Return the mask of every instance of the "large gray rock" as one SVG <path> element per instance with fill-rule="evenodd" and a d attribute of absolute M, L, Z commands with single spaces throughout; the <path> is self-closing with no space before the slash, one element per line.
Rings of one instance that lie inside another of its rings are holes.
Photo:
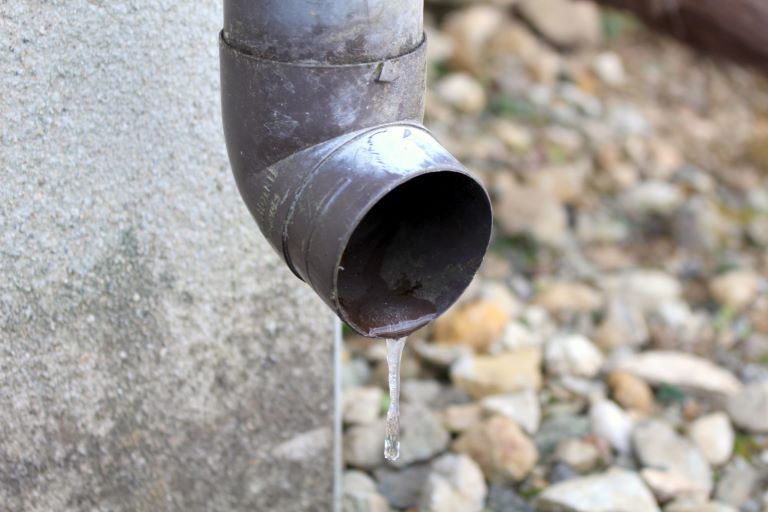
<path fill-rule="evenodd" d="M 636 473 L 618 469 L 614 469 L 603 474 L 569 480 L 547 488 L 541 493 L 536 503 L 536 510 L 543 512 L 658 512 L 658 508 L 653 496 L 641 479 Z"/>
<path fill-rule="evenodd" d="M 422 494 L 419 510 L 423 512 L 482 512 L 487 490 L 482 471 L 472 459 L 464 455 L 447 454 L 437 459 L 433 464 L 432 471 L 427 481 Z"/>
<path fill-rule="evenodd" d="M 715 498 L 719 501 L 737 507 L 742 506 L 750 497 L 752 491 L 758 483 L 759 479 L 758 472 L 747 461 L 740 457 L 737 457 L 724 468 L 717 485 L 715 493 Z"/>
<path fill-rule="evenodd" d="M 0 349 L 1 510 L 168 510 L 330 510 L 332 493 L 333 337 L 331 315 L 318 299 L 288 271 L 264 240 L 241 201 L 230 171 L 221 126 L 217 35 L 222 25 L 220 0 L 175 0 L 115 2 L 68 1 L 64 2 L 0 2 L 0 27 L 3 43 L 0 71 Z"/>
<path fill-rule="evenodd" d="M 658 420 L 652 420 L 638 425 L 633 432 L 632 439 L 635 452 L 643 465 L 650 468 L 663 470 L 681 475 L 685 477 L 699 485 L 704 495 L 708 495 L 712 488 L 712 471 L 707 461 L 695 445 L 688 440 L 680 436 L 665 422 Z"/>
<path fill-rule="evenodd" d="M 341 508 L 342 512 L 389 512 L 390 509 L 385 498 L 377 493 L 375 482 L 366 474 L 361 471 L 346 471 L 342 480 L 342 495 Z"/>

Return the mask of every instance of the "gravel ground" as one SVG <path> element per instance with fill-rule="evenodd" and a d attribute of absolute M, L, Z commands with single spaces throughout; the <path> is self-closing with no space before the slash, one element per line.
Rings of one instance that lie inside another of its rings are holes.
<path fill-rule="evenodd" d="M 631 18 L 586 3 L 563 0 L 497 0 L 493 2 L 433 2 L 427 14 L 431 69 L 426 122 L 442 142 L 486 183 L 494 202 L 496 227 L 491 249 L 480 273 L 458 304 L 431 326 L 410 336 L 403 362 L 402 456 L 393 464 L 383 461 L 383 415 L 387 405 L 384 343 L 351 336 L 344 341 L 344 510 L 359 512 L 395 510 L 442 511 L 715 512 L 768 512 L 768 82 L 749 70 L 709 60 L 643 29 Z"/>

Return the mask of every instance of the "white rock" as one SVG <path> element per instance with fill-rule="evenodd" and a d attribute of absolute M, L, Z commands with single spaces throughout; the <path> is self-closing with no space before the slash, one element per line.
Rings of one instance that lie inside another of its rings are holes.
<path fill-rule="evenodd" d="M 684 198 L 681 192 L 676 186 L 664 181 L 658 181 L 650 180 L 639 184 L 623 193 L 620 202 L 623 208 L 628 212 L 642 214 L 650 213 L 669 214 L 682 204 Z"/>
<path fill-rule="evenodd" d="M 716 465 L 720 465 L 726 462 L 732 456 L 735 434 L 728 417 L 725 413 L 717 412 L 698 418 L 689 426 L 688 435 L 699 448 L 710 464 Z"/>
<path fill-rule="evenodd" d="M 596 56 L 593 62 L 593 69 L 598 78 L 607 85 L 612 86 L 622 86 L 626 81 L 626 76 L 624 66 L 621 57 L 614 52 L 602 52 Z"/>
<path fill-rule="evenodd" d="M 569 480 L 554 485 L 545 489 L 539 496 L 536 503 L 536 510 L 542 512 L 658 512 L 659 510 L 652 494 L 639 476 L 635 473 L 620 469 L 615 469 L 602 474 Z"/>
<path fill-rule="evenodd" d="M 475 462 L 469 456 L 448 454 L 436 459 L 434 463 L 421 497 L 419 510 L 423 512 L 482 512 L 487 490 L 483 474 Z"/>
<path fill-rule="evenodd" d="M 537 394 L 534 390 L 525 390 L 517 393 L 498 395 L 493 395 L 485 398 L 481 401 L 481 405 L 484 410 L 489 413 L 496 413 L 505 416 L 514 421 L 524 429 L 528 434 L 534 434 L 538 429 L 541 419 L 541 410 Z"/>
<path fill-rule="evenodd" d="M 680 498 L 698 501 L 704 501 L 707 497 L 703 489 L 700 485 L 689 478 L 678 473 L 649 468 L 641 470 L 641 475 L 646 483 L 660 502 L 667 502 L 671 500 Z"/>
<path fill-rule="evenodd" d="M 713 501 L 705 502 L 698 500 L 680 500 L 672 503 L 665 507 L 664 512 L 739 512 L 739 510 L 729 505 Z"/>
<path fill-rule="evenodd" d="M 741 384 L 733 374 L 703 358 L 682 352 L 670 351 L 648 351 L 630 356 L 620 361 L 616 368 L 632 374 L 655 385 L 662 384 L 668 384 L 678 386 L 695 393 L 718 398 L 727 397 L 738 393 L 741 388 Z"/>
<path fill-rule="evenodd" d="M 695 445 L 688 440 L 680 436 L 665 422 L 658 420 L 654 420 L 637 425 L 632 435 L 633 447 L 638 458 L 644 466 L 679 474 L 698 484 L 706 497 L 711 491 L 713 483 L 712 471 L 707 461 Z"/>
<path fill-rule="evenodd" d="M 555 457 L 578 471 L 585 472 L 594 468 L 597 464 L 600 458 L 600 452 L 594 443 L 579 439 L 567 439 L 558 445 L 555 452 Z"/>
<path fill-rule="evenodd" d="M 768 380 L 752 383 L 744 387 L 742 391 L 735 394 L 730 398 L 728 405 L 728 412 L 735 425 L 743 429 L 758 433 L 768 433 Z"/>
<path fill-rule="evenodd" d="M 600 283 L 605 292 L 611 297 L 631 303 L 646 312 L 656 311 L 660 304 L 680 298 L 682 294 L 682 287 L 678 280 L 663 271 L 638 269 L 604 277 Z"/>
<path fill-rule="evenodd" d="M 502 337 L 501 344 L 504 350 L 512 351 L 523 348 L 540 348 L 543 344 L 543 339 L 538 333 L 534 333 L 529 327 L 520 322 L 513 321 L 506 326 Z"/>
<path fill-rule="evenodd" d="M 486 100 L 485 92 L 482 86 L 474 78 L 467 74 L 463 73 L 453 73 L 439 80 L 434 86 L 434 90 L 439 98 L 459 111 L 466 113 L 477 113 L 481 111 L 485 108 Z"/>
<path fill-rule="evenodd" d="M 602 33 L 599 10 L 594 4 L 564 0 L 520 0 L 518 7 L 523 17 L 540 32 L 547 39 L 559 47 L 575 47 L 595 44 L 600 41 Z"/>
<path fill-rule="evenodd" d="M 378 418 L 381 406 L 382 390 L 377 387 L 354 387 L 343 390 L 343 402 L 342 415 L 344 423 L 349 424 L 364 424 L 373 422 Z"/>
<path fill-rule="evenodd" d="M 365 473 L 358 471 L 345 471 L 342 482 L 342 512 L 389 512 L 390 509 L 386 499 L 377 492 L 375 482 Z"/>
<path fill-rule="evenodd" d="M 589 415 L 592 432 L 597 436 L 608 441 L 613 448 L 620 453 L 627 454 L 631 452 L 631 437 L 634 426 L 634 422 L 630 416 L 614 402 L 609 400 L 601 400 L 596 402 L 591 406 Z"/>
<path fill-rule="evenodd" d="M 758 293 L 759 287 L 759 278 L 757 274 L 751 271 L 745 270 L 735 270 L 718 276 L 714 278 L 710 284 L 710 290 L 714 298 L 721 304 L 737 309 L 741 309 L 749 305 Z"/>
<path fill-rule="evenodd" d="M 547 344 L 545 350 L 545 360 L 548 373 L 555 376 L 565 376 L 594 377 L 600 370 L 604 362 L 604 356 L 596 346 L 584 336 L 571 334 L 562 334 L 554 337 Z"/>

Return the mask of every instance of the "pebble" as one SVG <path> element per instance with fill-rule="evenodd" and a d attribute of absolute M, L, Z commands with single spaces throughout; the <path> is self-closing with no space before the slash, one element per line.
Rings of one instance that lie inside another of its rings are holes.
<path fill-rule="evenodd" d="M 564 462 L 579 472 L 587 472 L 595 468 L 600 460 L 601 456 L 600 452 L 595 444 L 582 439 L 568 439 L 559 443 L 555 451 L 555 458 Z"/>
<path fill-rule="evenodd" d="M 707 461 L 695 445 L 686 439 L 680 436 L 666 423 L 660 420 L 652 420 L 638 425 L 632 435 L 633 447 L 638 458 L 645 467 L 663 470 L 681 475 L 696 483 L 705 495 L 709 495 L 713 484 L 712 472 Z"/>
<path fill-rule="evenodd" d="M 528 389 L 516 393 L 488 396 L 481 401 L 481 406 L 484 411 L 489 414 L 499 414 L 513 420 L 529 434 L 534 434 L 537 430 L 540 424 L 541 418 L 541 410 L 537 394 L 535 391 Z"/>
<path fill-rule="evenodd" d="M 401 451 L 399 459 L 390 463 L 396 467 L 404 467 L 412 463 L 429 459 L 446 448 L 450 440 L 450 436 L 443 426 L 436 414 L 420 404 L 402 404 L 400 421 L 401 431 Z M 377 448 L 382 452 L 383 435 Z"/>
<path fill-rule="evenodd" d="M 714 299 L 722 305 L 738 310 L 742 309 L 749 305 L 755 298 L 759 289 L 759 278 L 754 272 L 746 270 L 735 270 L 720 275 L 714 278 L 710 283 L 710 291 Z"/>
<path fill-rule="evenodd" d="M 505 308 L 491 301 L 481 300 L 462 307 L 454 308 L 436 320 L 433 329 L 433 339 L 440 344 L 467 344 L 477 351 L 486 351 L 496 339 L 500 337 L 510 319 L 509 314 Z"/>
<path fill-rule="evenodd" d="M 605 473 L 596 475 L 572 479 L 547 488 L 538 496 L 536 503 L 536 510 L 543 512 L 658 512 L 659 510 L 652 494 L 637 474 L 629 471 L 618 469 L 614 469 Z"/>
<path fill-rule="evenodd" d="M 699 500 L 681 500 L 670 504 L 664 508 L 664 512 L 739 512 L 738 509 L 726 504 L 711 501 L 703 502 Z"/>
<path fill-rule="evenodd" d="M 752 492 L 759 480 L 758 472 L 747 462 L 742 457 L 737 457 L 726 466 L 721 474 L 714 494 L 716 499 L 721 502 L 737 507 L 741 507 L 749 499 Z"/>
<path fill-rule="evenodd" d="M 636 214 L 669 214 L 682 204 L 684 198 L 680 190 L 674 185 L 664 181 L 648 180 L 637 185 L 627 190 L 621 197 L 620 202 L 625 211 Z"/>
<path fill-rule="evenodd" d="M 601 308 L 603 304 L 603 298 L 601 294 L 593 288 L 585 284 L 573 282 L 555 282 L 544 286 L 535 299 L 535 304 L 539 305 L 551 313 L 568 312 L 590 312 L 595 311 Z"/>
<path fill-rule="evenodd" d="M 344 433 L 343 442 L 343 457 L 346 464 L 350 466 L 362 469 L 373 469 L 384 463 L 383 451 L 384 433 L 384 424 L 381 420 L 374 423 L 355 426 L 349 429 Z"/>
<path fill-rule="evenodd" d="M 746 430 L 757 433 L 768 434 L 768 380 L 748 384 L 742 390 L 731 397 L 727 405 L 728 412 L 735 425 Z"/>
<path fill-rule="evenodd" d="M 600 370 L 604 362 L 604 357 L 598 348 L 584 336 L 576 334 L 563 334 L 553 337 L 545 346 L 545 361 L 548 374 L 559 377 L 568 376 L 573 376 L 590 378 L 595 376 Z"/>
<path fill-rule="evenodd" d="M 604 318 L 594 333 L 593 337 L 597 345 L 603 350 L 607 352 L 622 346 L 638 346 L 645 342 L 649 337 L 648 327 L 642 311 L 635 305 L 621 300 L 614 299 L 609 301 Z"/>
<path fill-rule="evenodd" d="M 695 501 L 703 501 L 707 498 L 705 492 L 701 486 L 689 478 L 679 473 L 660 470 L 649 468 L 641 470 L 641 475 L 648 486 L 656 497 L 659 502 L 664 503 L 668 502 L 674 499 L 683 499 Z"/>
<path fill-rule="evenodd" d="M 617 368 L 634 375 L 654 385 L 665 384 L 677 386 L 708 397 L 727 397 L 738 393 L 741 388 L 740 383 L 736 377 L 728 371 L 703 358 L 682 352 L 670 351 L 647 351 L 632 355 L 620 361 Z"/>
<path fill-rule="evenodd" d="M 566 213 L 561 203 L 554 197 L 547 193 L 531 187 L 515 185 L 500 190 L 500 196 L 495 206 L 495 217 L 502 231 L 509 236 L 528 234 L 543 244 L 554 246 L 560 246 L 567 229 L 567 220 Z"/>
<path fill-rule="evenodd" d="M 639 308 L 644 312 L 651 312 L 656 310 L 661 304 L 679 299 L 682 294 L 682 287 L 679 281 L 667 273 L 659 270 L 647 269 L 637 269 L 603 277 L 600 283 L 607 295 L 618 300 L 622 300 Z"/>
<path fill-rule="evenodd" d="M 621 371 L 612 371 L 607 378 L 607 383 L 610 389 L 611 397 L 620 405 L 626 409 L 632 409 L 646 414 L 652 411 L 654 404 L 654 400 L 652 391 L 649 385 L 644 381 L 627 372 Z"/>
<path fill-rule="evenodd" d="M 420 379 L 409 379 L 402 382 L 400 391 L 401 395 L 401 401 L 409 403 L 419 403 L 431 407 L 436 401 L 443 391 L 443 386 L 434 380 Z"/>
<path fill-rule="evenodd" d="M 452 41 L 453 51 L 449 63 L 453 68 L 475 73 L 481 72 L 485 61 L 485 49 L 491 37 L 498 32 L 505 19 L 504 11 L 498 7 L 485 5 L 473 5 L 466 8 L 449 13 L 443 25 L 443 31 Z"/>
<path fill-rule="evenodd" d="M 536 447 L 515 422 L 501 415 L 495 415 L 479 423 L 462 433 L 452 446 L 454 452 L 466 454 L 478 463 L 484 474 L 489 481 L 520 481 L 528 475 L 535 465 L 538 459 L 538 453 Z"/>
<path fill-rule="evenodd" d="M 396 509 L 406 509 L 417 505 L 423 488 L 425 484 L 430 471 L 430 463 L 418 463 L 399 470 L 388 467 L 384 467 L 380 468 L 375 471 L 375 477 L 378 484 L 378 490 L 385 498 L 388 502 L 390 506 Z"/>
<path fill-rule="evenodd" d="M 608 86 L 617 87 L 624 85 L 627 79 L 622 59 L 617 53 L 608 51 L 598 54 L 595 58 L 592 64 L 592 68 L 599 79 Z"/>
<path fill-rule="evenodd" d="M 602 31 L 599 10 L 594 4 L 575 2 L 567 0 L 520 0 L 517 5 L 520 14 L 548 40 L 558 47 L 570 48 L 594 45 L 601 40 Z"/>
<path fill-rule="evenodd" d="M 476 114 L 480 112 L 485 108 L 486 102 L 486 96 L 485 91 L 480 83 L 471 76 L 465 73 L 453 73 L 446 76 L 436 83 L 434 87 L 434 91 L 439 99 L 462 113 L 471 114 Z"/>
<path fill-rule="evenodd" d="M 733 447 L 735 438 L 735 434 L 728 417 L 724 412 L 716 412 L 697 419 L 688 426 L 688 435 L 698 447 L 709 463 L 716 466 L 723 464 L 730 459 L 733 452 Z"/>
<path fill-rule="evenodd" d="M 342 483 L 342 497 L 341 508 L 342 512 L 389 512 L 390 508 L 385 498 L 376 492 L 376 483 L 366 474 L 360 471 L 351 470 L 344 473 Z"/>
<path fill-rule="evenodd" d="M 514 488 L 495 484 L 491 484 L 488 494 L 486 508 L 488 512 L 533 512 L 533 510 L 527 502 L 515 492 Z"/>
<path fill-rule="evenodd" d="M 366 424 L 374 422 L 378 419 L 381 408 L 381 401 L 383 393 L 381 389 L 377 387 L 351 387 L 343 390 L 343 397 L 342 416 L 345 424 Z"/>
<path fill-rule="evenodd" d="M 534 440 L 537 448 L 542 455 L 547 455 L 554 451 L 561 441 L 573 438 L 581 438 L 587 435 L 590 430 L 590 422 L 588 418 L 584 416 L 576 416 L 569 414 L 557 414 L 546 418 L 535 435 Z"/>
<path fill-rule="evenodd" d="M 480 355 L 465 357 L 459 360 L 451 366 L 450 375 L 453 383 L 472 397 L 478 399 L 491 395 L 509 393 L 527 389 L 539 389 L 542 383 L 541 366 L 542 355 L 540 350 L 532 348 L 491 355 Z"/>
<path fill-rule="evenodd" d="M 632 448 L 631 439 L 634 423 L 632 419 L 626 412 L 613 402 L 608 400 L 599 400 L 590 407 L 589 415 L 592 432 L 598 437 L 604 439 L 618 452 L 622 454 L 626 454 L 630 453 Z"/>
<path fill-rule="evenodd" d="M 472 459 L 464 455 L 446 454 L 435 460 L 423 490 L 419 504 L 419 510 L 423 512 L 479 512 L 483 510 L 487 490 L 483 475 L 480 469 Z"/>
<path fill-rule="evenodd" d="M 431 364 L 441 368 L 445 368 L 450 366 L 455 362 L 463 357 L 471 355 L 473 352 L 472 348 L 466 345 L 450 345 L 435 343 L 417 342 L 412 344 L 415 351 L 421 359 Z"/>
<path fill-rule="evenodd" d="M 526 185 L 530 186 L 547 194 L 562 203 L 576 203 L 583 197 L 586 179 L 591 169 L 591 164 L 584 162 L 578 162 L 571 164 L 554 165 L 536 169 L 534 172 L 526 173 L 524 177 Z"/>
<path fill-rule="evenodd" d="M 483 409 L 478 403 L 471 403 L 469 404 L 455 405 L 445 408 L 441 413 L 441 417 L 443 425 L 449 432 L 456 433 L 463 432 L 480 421 L 483 415 Z"/>

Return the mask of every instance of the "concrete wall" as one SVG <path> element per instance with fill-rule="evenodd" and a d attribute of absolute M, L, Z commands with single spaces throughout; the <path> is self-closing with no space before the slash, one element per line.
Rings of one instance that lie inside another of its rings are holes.
<path fill-rule="evenodd" d="M 271 253 L 240 200 L 231 177 L 220 127 L 217 36 L 222 19 L 218 0 L 29 0 L 0 1 L 0 510 L 60 511 L 89 510 L 159 511 L 164 510 L 330 510 L 332 490 L 332 320 L 324 307 Z"/>

